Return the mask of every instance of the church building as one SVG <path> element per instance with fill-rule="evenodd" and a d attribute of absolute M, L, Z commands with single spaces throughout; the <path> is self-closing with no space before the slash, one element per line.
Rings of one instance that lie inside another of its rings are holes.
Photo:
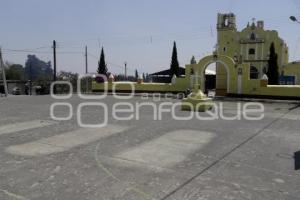
<path fill-rule="evenodd" d="M 242 30 L 238 32 L 236 24 L 236 17 L 232 12 L 227 14 L 218 14 L 217 27 L 218 36 L 217 41 L 216 51 L 215 53 L 229 56 L 239 63 L 246 63 L 250 64 L 250 79 L 261 79 L 268 69 L 268 62 L 271 43 L 274 43 L 275 47 L 275 51 L 278 56 L 278 60 L 279 72 L 281 76 L 281 80 L 285 76 L 293 76 L 289 79 L 294 80 L 288 84 L 299 84 L 298 79 L 300 71 L 300 63 L 289 63 L 289 56 L 288 47 L 284 40 L 281 38 L 276 30 L 265 30 L 264 21 L 259 21 L 255 22 L 255 19 Z M 217 70 L 217 93 L 221 94 L 225 92 L 226 87 L 227 77 L 225 68 L 219 63 L 217 63 L 216 72 Z"/>

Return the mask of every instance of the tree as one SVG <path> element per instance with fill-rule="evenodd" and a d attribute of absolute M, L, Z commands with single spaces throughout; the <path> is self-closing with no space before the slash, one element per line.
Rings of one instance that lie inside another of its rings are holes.
<path fill-rule="evenodd" d="M 107 73 L 107 64 L 105 63 L 105 59 L 104 50 L 102 46 L 102 48 L 100 58 L 100 60 L 98 62 L 98 71 L 97 69 L 98 74 L 102 74 L 106 75 Z"/>
<path fill-rule="evenodd" d="M 7 66 L 5 70 L 6 75 L 6 79 L 9 80 L 25 80 L 25 72 L 23 66 L 19 64 L 11 64 L 7 63 L 6 66 Z"/>
<path fill-rule="evenodd" d="M 137 69 L 135 71 L 135 78 L 138 79 L 139 75 Z"/>
<path fill-rule="evenodd" d="M 79 74 L 75 73 L 64 71 L 60 71 L 58 74 L 58 80 L 63 80 L 61 81 L 66 80 L 67 80 L 71 82 L 77 83 L 78 75 Z"/>
<path fill-rule="evenodd" d="M 267 74 L 269 82 L 267 82 L 271 85 L 278 85 L 279 83 L 279 77 L 278 60 L 278 56 L 275 51 L 275 46 L 273 42 L 270 47 L 270 54 L 268 62 L 268 69 Z"/>
<path fill-rule="evenodd" d="M 194 65 L 192 64 L 197 64 L 196 60 L 194 56 L 192 56 L 190 63 L 190 64 Z"/>
<path fill-rule="evenodd" d="M 145 82 L 150 82 L 151 80 L 151 78 L 149 74 L 147 72 L 146 75 L 144 76 L 146 76 L 145 80 L 147 81 Z"/>
<path fill-rule="evenodd" d="M 146 77 L 144 72 L 142 75 L 144 81 L 146 81 Z"/>
<path fill-rule="evenodd" d="M 172 79 L 173 75 L 177 75 L 175 76 L 179 77 L 179 64 L 177 56 L 177 51 L 176 42 L 174 41 L 173 47 L 172 58 L 170 68 L 170 80 Z"/>
<path fill-rule="evenodd" d="M 60 71 L 57 76 L 58 80 L 65 81 L 69 81 L 71 84 L 73 88 L 73 92 L 77 90 L 77 85 L 78 75 L 79 74 L 65 71 Z M 83 78 L 84 80 L 81 81 L 81 86 L 83 86 L 84 87 L 86 83 L 86 81 L 84 81 L 89 78 Z"/>
<path fill-rule="evenodd" d="M 38 79 L 49 80 L 49 81 L 52 80 L 53 74 L 53 70 L 51 67 L 51 63 L 50 61 L 46 62 L 41 60 L 34 55 L 28 55 L 27 58 L 25 65 L 25 75 L 27 79 L 32 79 L 33 81 Z"/>

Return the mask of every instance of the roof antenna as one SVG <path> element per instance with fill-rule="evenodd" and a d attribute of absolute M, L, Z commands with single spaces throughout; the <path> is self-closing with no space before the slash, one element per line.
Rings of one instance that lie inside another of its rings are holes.
<path fill-rule="evenodd" d="M 210 26 L 211 36 L 213 38 L 214 38 L 214 34 L 212 26 Z"/>

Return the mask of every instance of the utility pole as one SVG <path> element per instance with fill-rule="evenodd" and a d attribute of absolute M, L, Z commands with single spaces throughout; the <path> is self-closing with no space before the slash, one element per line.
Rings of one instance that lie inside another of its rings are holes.
<path fill-rule="evenodd" d="M 57 41 L 53 40 L 53 63 L 54 67 L 53 80 L 55 83 L 56 79 L 56 42 Z"/>
<path fill-rule="evenodd" d="M 87 75 L 88 71 L 88 59 L 87 46 L 85 46 L 85 72 Z"/>
<path fill-rule="evenodd" d="M 85 73 L 88 74 L 88 57 L 87 50 L 87 46 L 85 46 Z M 85 77 L 86 81 L 86 87 L 85 85 L 86 93 L 89 91 L 88 85 L 89 87 L 89 82 L 88 77 Z"/>
<path fill-rule="evenodd" d="M 125 80 L 127 80 L 127 62 L 123 63 L 125 64 Z"/>
<path fill-rule="evenodd" d="M 29 94 L 31 97 L 32 93 L 32 65 L 30 60 L 29 67 L 29 74 L 30 78 L 29 83 Z"/>
<path fill-rule="evenodd" d="M 2 71 L 3 82 L 5 94 L 6 98 L 8 95 L 8 91 L 6 77 L 4 64 L 2 55 L 2 51 L 0 47 L 0 64 Z"/>
<path fill-rule="evenodd" d="M 53 40 L 53 64 L 54 68 L 53 75 L 53 82 L 57 81 L 56 80 L 56 42 L 57 41 Z M 56 94 L 56 87 L 54 84 L 53 93 Z"/>

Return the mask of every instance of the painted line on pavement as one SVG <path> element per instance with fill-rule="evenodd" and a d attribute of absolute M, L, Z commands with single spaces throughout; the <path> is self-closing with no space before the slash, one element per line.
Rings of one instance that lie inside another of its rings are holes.
<path fill-rule="evenodd" d="M 39 128 L 52 125 L 56 123 L 57 122 L 52 121 L 42 120 L 35 120 L 31 121 L 21 122 L 10 124 L 0 126 L 0 135 L 13 133 L 27 130 L 37 128 Z"/>
<path fill-rule="evenodd" d="M 19 195 L 9 192 L 10 191 L 0 189 L 0 192 L 2 192 L 10 198 L 8 199 L 23 200 L 29 200 L 29 199 Z"/>
<path fill-rule="evenodd" d="M 160 137 L 130 149 L 128 151 L 122 152 L 113 157 L 117 158 L 134 161 L 134 162 L 143 163 L 155 166 L 163 167 L 167 167 L 172 166 L 185 160 L 189 154 L 193 153 L 198 150 L 202 148 L 209 143 L 215 136 L 215 134 L 208 132 L 189 130 L 178 130 L 176 131 L 170 132 Z"/>
<path fill-rule="evenodd" d="M 72 148 L 93 142 L 98 140 L 112 135 L 118 133 L 125 131 L 128 127 L 113 125 L 109 125 L 103 128 L 87 129 L 80 129 L 75 131 L 63 133 L 63 134 L 53 136 L 48 138 L 44 138 L 39 140 L 23 144 L 18 145 L 10 146 L 6 148 L 6 152 L 11 154 L 25 156 L 39 156 L 68 151 Z"/>

